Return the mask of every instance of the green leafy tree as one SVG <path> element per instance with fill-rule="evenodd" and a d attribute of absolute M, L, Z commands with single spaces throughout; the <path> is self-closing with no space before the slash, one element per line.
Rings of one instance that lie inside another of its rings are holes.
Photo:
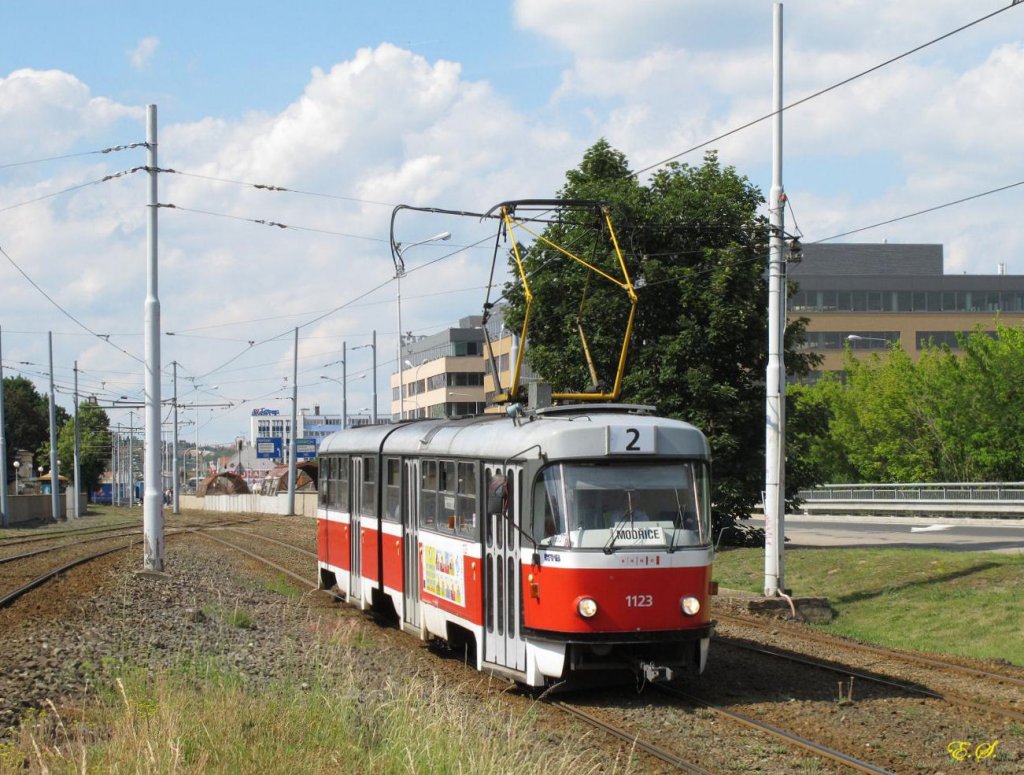
<path fill-rule="evenodd" d="M 82 486 L 85 492 L 92 493 L 100 481 L 102 475 L 109 465 L 111 454 L 111 439 L 109 431 L 109 418 L 105 411 L 94 403 L 86 401 L 79 404 L 79 469 Z M 74 469 L 74 421 L 68 421 L 61 429 L 58 439 L 58 455 L 60 462 L 60 474 L 73 481 Z"/>
<path fill-rule="evenodd" d="M 958 362 L 961 374 L 960 389 L 953 398 L 960 410 L 961 422 L 956 430 L 966 441 L 973 466 L 969 478 L 976 481 L 1016 481 L 1024 477 L 1024 414 L 1021 410 L 1024 403 L 1024 328 L 999 325 L 993 338 L 980 330 L 960 340 L 963 356 Z"/>
<path fill-rule="evenodd" d="M 731 167 L 722 167 L 715 153 L 707 154 L 701 166 L 670 164 L 643 186 L 630 172 L 625 156 L 602 139 L 586 152 L 579 168 L 569 171 L 558 196 L 563 199 L 596 199 L 608 204 L 630 275 L 638 289 L 639 304 L 621 396 L 625 402 L 655 405 L 660 414 L 689 421 L 706 432 L 712 448 L 715 521 L 718 529 L 747 517 L 760 498 L 764 479 L 764 382 L 767 359 L 766 222 L 756 211 L 764 201 L 760 191 Z M 527 353 L 532 368 L 559 391 L 610 387 L 629 313 L 629 300 L 621 289 L 537 240 L 523 255 L 534 300 Z M 569 249 L 609 274 L 618 274 L 616 254 L 593 214 L 571 212 L 544 230 L 544 237 Z M 795 321 L 787 331 L 787 366 L 802 374 L 811 366 L 810 357 L 792 352 L 791 344 L 802 338 L 804 321 Z M 515 283 L 506 288 L 507 318 L 514 327 L 521 325 L 525 304 L 523 289 Z M 583 329 L 594 357 L 599 385 L 593 386 L 578 329 Z M 803 483 L 795 479 L 788 483 L 793 491 Z"/>
<path fill-rule="evenodd" d="M 14 453 L 18 450 L 35 450 L 36 459 L 41 461 L 46 458 L 39 456 L 39 452 L 45 443 L 48 451 L 49 427 L 49 413 L 47 397 L 36 390 L 32 382 L 27 377 L 5 377 L 3 381 L 4 395 L 4 429 L 9 476 L 13 476 Z M 58 406 L 55 411 L 58 430 L 68 418 L 68 414 L 63 408 Z"/>
<path fill-rule="evenodd" d="M 820 481 L 906 482 L 911 481 L 1016 481 L 1024 476 L 1024 413 L 1020 412 L 1024 390 L 1024 329 L 999 325 L 994 336 L 980 330 L 960 338 L 962 354 L 957 355 L 948 348 L 925 343 L 916 363 L 897 345 L 884 357 L 855 358 L 848 350 L 845 359 L 845 382 L 830 378 L 795 391 L 797 421 L 813 427 L 817 437 L 798 438 L 791 446 L 804 466 L 812 468 Z"/>

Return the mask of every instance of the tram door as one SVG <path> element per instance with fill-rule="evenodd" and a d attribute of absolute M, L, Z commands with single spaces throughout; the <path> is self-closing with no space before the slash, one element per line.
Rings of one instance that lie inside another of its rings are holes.
<path fill-rule="evenodd" d="M 421 625 L 420 598 L 420 569 L 418 545 L 418 502 L 417 498 L 418 468 L 418 461 L 405 460 L 402 470 L 401 493 L 403 507 L 402 512 L 404 578 L 404 609 L 403 618 L 405 623 L 411 627 L 419 629 Z"/>
<path fill-rule="evenodd" d="M 520 631 L 521 621 L 520 542 L 519 527 L 522 514 L 519 469 L 498 464 L 484 464 L 486 516 L 484 523 L 485 610 L 484 661 L 515 670 L 525 670 L 526 645 Z"/>
<path fill-rule="evenodd" d="M 360 516 L 362 509 L 363 458 L 354 455 L 351 459 L 350 485 L 350 555 L 351 559 L 348 592 L 349 600 L 363 607 L 362 596 L 361 567 L 361 543 Z"/>

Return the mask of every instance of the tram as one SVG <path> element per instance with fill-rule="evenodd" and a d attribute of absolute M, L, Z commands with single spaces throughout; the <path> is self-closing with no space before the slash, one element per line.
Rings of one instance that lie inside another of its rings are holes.
<path fill-rule="evenodd" d="M 610 404 L 574 404 L 455 419 L 430 419 L 342 430 L 324 439 L 319 448 L 318 549 L 319 585 L 363 609 L 392 609 L 402 629 L 424 640 L 437 639 L 465 649 L 477 668 L 534 688 L 626 670 L 647 681 L 669 680 L 682 671 L 703 672 L 714 625 L 709 613 L 713 554 L 710 513 L 709 446 L 703 433 L 685 422 L 657 417 L 651 407 Z"/>

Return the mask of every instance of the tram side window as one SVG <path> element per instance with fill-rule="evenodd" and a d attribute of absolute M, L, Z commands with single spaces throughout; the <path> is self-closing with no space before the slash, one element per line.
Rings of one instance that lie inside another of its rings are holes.
<path fill-rule="evenodd" d="M 318 492 L 318 501 L 321 506 L 328 506 L 332 505 L 330 499 L 329 493 L 330 471 L 333 464 L 333 458 L 320 458 L 319 465 Z"/>
<path fill-rule="evenodd" d="M 350 459 L 347 457 L 341 457 L 335 460 L 335 478 L 333 482 L 333 493 L 332 502 L 335 507 L 343 511 L 348 511 L 350 507 L 349 494 L 349 481 Z"/>
<path fill-rule="evenodd" d="M 419 515 L 420 523 L 422 527 L 436 528 L 437 515 L 438 465 L 437 461 L 425 460 L 421 464 L 421 489 Z"/>
<path fill-rule="evenodd" d="M 456 490 L 457 486 L 456 465 L 455 461 L 439 461 L 439 483 L 438 528 L 450 532 L 455 532 L 456 526 Z"/>
<path fill-rule="evenodd" d="M 400 485 L 401 473 L 400 460 L 396 458 L 385 458 L 386 476 L 384 498 L 384 518 L 395 521 L 400 520 Z"/>
<path fill-rule="evenodd" d="M 478 524 L 477 485 L 477 467 L 475 463 L 467 463 L 459 462 L 457 466 L 457 473 L 455 529 L 458 534 L 470 538 L 476 537 Z"/>
<path fill-rule="evenodd" d="M 369 516 L 376 516 L 376 498 L 377 468 L 377 461 L 375 457 L 362 457 L 363 480 L 361 486 L 361 514 Z"/>
<path fill-rule="evenodd" d="M 323 505 L 333 509 L 348 510 L 348 473 L 349 459 L 345 457 L 328 457 L 321 459 L 320 484 L 321 497 Z"/>

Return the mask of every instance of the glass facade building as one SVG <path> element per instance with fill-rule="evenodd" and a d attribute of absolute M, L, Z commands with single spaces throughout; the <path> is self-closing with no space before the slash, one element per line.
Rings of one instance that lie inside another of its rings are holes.
<path fill-rule="evenodd" d="M 929 342 L 958 349 L 957 333 L 994 332 L 997 320 L 1006 326 L 1024 324 L 1024 276 L 1006 274 L 1000 265 L 992 275 L 944 274 L 942 246 L 929 244 L 810 244 L 803 247 L 803 261 L 787 265 L 788 280 L 797 286 L 786 301 L 789 318 L 803 317 L 808 319 L 805 348 L 824 355 L 821 371 L 837 371 L 841 369 L 844 349 L 884 351 L 896 342 L 914 358 Z"/>

